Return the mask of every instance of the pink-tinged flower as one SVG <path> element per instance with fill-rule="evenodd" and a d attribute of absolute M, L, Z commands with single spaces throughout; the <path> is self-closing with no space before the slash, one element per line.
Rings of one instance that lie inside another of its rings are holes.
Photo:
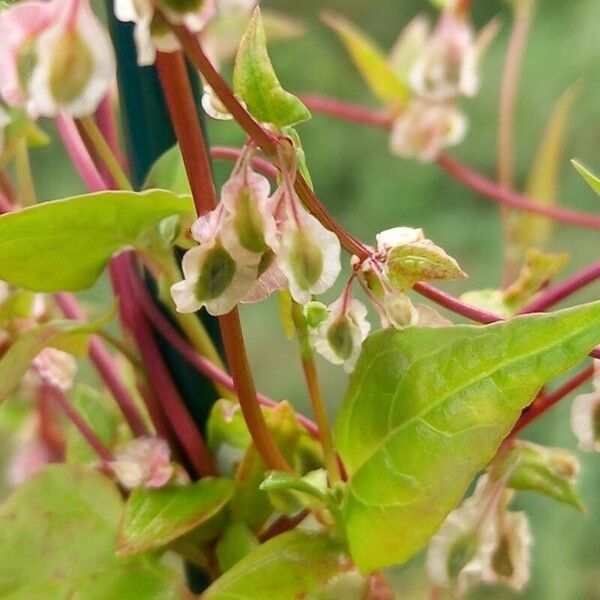
<path fill-rule="evenodd" d="M 423 230 L 419 228 L 403 227 L 401 226 L 382 231 L 376 235 L 377 252 L 384 260 L 389 251 L 397 247 L 406 245 L 425 240 L 425 236 Z"/>
<path fill-rule="evenodd" d="M 226 213 L 220 232 L 223 244 L 233 253 L 239 255 L 240 259 L 244 259 L 244 254 L 249 255 L 249 259 L 255 259 L 270 250 L 277 250 L 277 225 L 273 214 L 275 200 L 270 199 L 270 185 L 268 179 L 253 171 L 246 159 L 223 186 L 221 193 L 221 204 L 224 208 Z"/>
<path fill-rule="evenodd" d="M 460 95 L 472 96 L 476 93 L 479 83 L 477 71 L 477 50 L 474 33 L 466 17 L 451 10 L 444 10 L 420 57 L 414 64 L 410 73 L 410 81 L 415 93 L 419 96 L 436 102 L 450 100 Z"/>
<path fill-rule="evenodd" d="M 140 66 L 146 66 L 154 63 L 156 56 L 156 51 L 167 52 L 174 52 L 181 48 L 176 36 L 171 32 L 169 22 L 184 25 L 191 31 L 195 33 L 200 32 L 216 13 L 216 7 L 215 0 L 197 0 L 193 2 L 178 0 L 157 0 L 156 4 L 150 0 L 115 0 L 114 10 L 116 18 L 121 21 L 135 23 L 134 36 L 137 52 L 137 61 Z"/>
<path fill-rule="evenodd" d="M 176 471 L 170 461 L 170 451 L 168 445 L 163 439 L 150 437 L 140 437 L 127 444 L 115 455 L 115 460 L 108 464 L 121 485 L 128 489 L 140 487 L 151 489 L 163 487 L 170 481 Z"/>
<path fill-rule="evenodd" d="M 290 286 L 290 292 L 295 301 L 303 305 L 310 301 L 313 294 L 320 294 L 328 290 L 334 283 L 341 269 L 340 256 L 341 249 L 339 240 L 335 234 L 327 229 L 314 217 L 303 209 L 300 205 L 296 204 L 288 218 L 283 222 L 280 244 L 277 254 L 277 261 L 280 268 L 287 278 Z"/>
<path fill-rule="evenodd" d="M 396 155 L 404 157 L 417 158 L 424 162 L 430 162 L 436 159 L 443 149 L 460 143 L 466 134 L 467 124 L 465 117 L 452 103 L 446 104 L 433 103 L 417 98 L 410 102 L 405 111 L 394 121 L 390 141 L 391 152 Z"/>
<path fill-rule="evenodd" d="M 5 473 L 6 481 L 9 487 L 13 488 L 19 486 L 52 461 L 53 456 L 51 451 L 48 447 L 41 439 L 39 433 L 39 420 L 37 415 L 30 414 L 27 418 L 20 429 L 15 436 L 13 450 L 8 462 Z"/>
<path fill-rule="evenodd" d="M 44 3 L 25 2 L 9 9 L 0 15 L 0 38 L 6 29 L 16 27 L 16 31 L 6 40 L 0 50 L 9 53 L 2 60 L 0 67 L 4 81 L 0 89 L 7 103 L 25 107 L 31 116 L 45 116 L 52 117 L 62 111 L 77 118 L 91 114 L 106 94 L 114 76 L 115 64 L 111 43 L 107 32 L 93 13 L 88 0 L 49 1 Z"/>
<path fill-rule="evenodd" d="M 573 402 L 571 412 L 571 427 L 578 440 L 578 446 L 582 451 L 589 452 L 600 452 L 600 360 L 596 359 L 594 362 L 595 369 L 594 386 L 594 391 L 590 393 L 578 395 Z"/>
<path fill-rule="evenodd" d="M 317 327 L 312 333 L 312 341 L 316 350 L 325 358 L 333 364 L 343 364 L 345 372 L 350 372 L 354 369 L 362 348 L 362 344 L 370 330 L 370 325 L 367 319 L 367 309 L 361 302 L 351 297 L 350 289 L 347 287 L 339 298 L 328 307 L 329 314 Z"/>
<path fill-rule="evenodd" d="M 77 371 L 77 364 L 73 356 L 60 350 L 50 347 L 41 351 L 34 360 L 31 366 L 31 370 L 35 373 L 37 377 L 45 383 L 61 390 L 66 391 L 72 387 Z"/>
<path fill-rule="evenodd" d="M 275 254 L 271 251 L 267 251 L 262 255 L 261 260 L 257 268 L 258 279 L 254 283 L 248 292 L 241 300 L 242 303 L 253 303 L 261 301 L 265 299 L 271 294 L 276 291 L 282 290 L 287 288 L 289 284 L 287 278 L 277 264 Z"/>
<path fill-rule="evenodd" d="M 26 1 L 14 5 L 0 13 L 0 95 L 7 104 L 15 106 L 24 106 L 28 96 L 27 86 L 29 77 L 36 59 L 35 47 L 39 34 L 51 25 L 56 13 L 56 3 L 51 1 L 46 2 L 36 1 Z"/>

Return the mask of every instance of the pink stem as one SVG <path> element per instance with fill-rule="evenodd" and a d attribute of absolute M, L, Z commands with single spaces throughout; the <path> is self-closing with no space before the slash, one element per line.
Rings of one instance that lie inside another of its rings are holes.
<path fill-rule="evenodd" d="M 300 94 L 299 96 L 308 108 L 312 111 L 342 119 L 347 121 L 384 129 L 389 129 L 393 121 L 393 117 L 390 113 L 383 111 L 378 111 L 362 106 L 315 94 Z"/>
<path fill-rule="evenodd" d="M 590 365 L 552 393 L 544 397 L 524 411 L 508 437 L 513 437 L 519 432 L 550 409 L 578 387 L 593 377 L 595 370 L 593 365 Z"/>
<path fill-rule="evenodd" d="M 148 430 L 143 419 L 137 408 L 133 399 L 119 374 L 112 357 L 100 340 L 93 336 L 90 342 L 89 351 L 89 356 L 117 403 L 132 431 L 137 436 L 148 435 Z M 64 315 L 69 319 L 85 321 L 87 317 L 72 294 L 60 292 L 55 294 L 54 298 Z"/>
<path fill-rule="evenodd" d="M 14 209 L 13 208 L 7 197 L 0 191 L 0 214 L 5 214 L 10 212 Z"/>
<path fill-rule="evenodd" d="M 58 404 L 69 419 L 79 431 L 83 437 L 98 456 L 105 463 L 112 461 L 113 457 L 111 452 L 103 443 L 79 413 L 73 406 L 63 391 L 53 386 L 45 386 L 49 395 Z"/>
<path fill-rule="evenodd" d="M 480 174 L 447 155 L 441 155 L 437 161 L 439 166 L 456 179 L 481 195 L 502 205 L 541 215 L 570 225 L 587 229 L 600 230 L 600 215 L 596 215 L 543 204 L 501 186 L 486 178 Z"/>
<path fill-rule="evenodd" d="M 140 306 L 135 305 L 136 310 L 131 310 L 131 332 L 136 341 L 150 380 L 164 411 L 168 416 L 176 435 L 179 440 L 189 462 L 198 476 L 216 475 L 216 469 L 211 456 L 173 381 L 169 372 L 165 365 L 155 338 L 151 323 L 147 318 Z M 121 291 L 132 296 L 134 291 L 123 282 L 120 286 Z M 134 267 L 129 260 L 128 280 L 131 281 Z"/>
<path fill-rule="evenodd" d="M 86 147 L 72 118 L 68 117 L 61 113 L 55 117 L 55 122 L 60 136 L 72 162 L 84 183 L 90 192 L 105 191 L 108 187 L 101 176 Z"/>
<path fill-rule="evenodd" d="M 214 146 L 210 148 L 210 154 L 213 159 L 234 162 L 238 160 L 242 156 L 243 152 L 242 150 L 234 147 Z M 252 163 L 255 169 L 269 179 L 276 179 L 279 171 L 272 163 L 262 158 L 254 156 L 252 159 Z"/>
<path fill-rule="evenodd" d="M 148 292 L 147 288 L 141 282 L 137 273 L 131 273 L 130 284 L 134 295 L 148 318 L 156 328 L 169 342 L 189 363 L 206 376 L 230 391 L 235 392 L 235 385 L 231 376 L 217 367 L 210 361 L 197 352 L 180 334 L 154 303 Z M 318 438 L 319 432 L 315 423 L 300 414 L 296 413 L 297 420 L 313 437 Z M 276 406 L 277 402 L 258 392 L 257 396 L 260 403 L 265 406 L 270 407 Z"/>
<path fill-rule="evenodd" d="M 568 297 L 585 286 L 599 279 L 600 277 L 600 261 L 598 261 L 577 272 L 577 273 L 545 291 L 521 310 L 521 314 L 538 312 L 542 312 Z"/>

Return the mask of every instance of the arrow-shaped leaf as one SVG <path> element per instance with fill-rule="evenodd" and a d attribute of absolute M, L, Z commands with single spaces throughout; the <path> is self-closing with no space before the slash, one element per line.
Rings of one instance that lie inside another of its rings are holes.
<path fill-rule="evenodd" d="M 475 474 L 489 462 L 521 412 L 533 399 L 540 387 L 581 360 L 600 339 L 600 302 L 550 314 L 521 317 L 500 324 L 431 329 L 413 328 L 403 331 L 384 330 L 367 339 L 344 401 L 337 425 L 337 446 L 351 476 L 343 510 L 352 557 L 363 571 L 370 571 L 407 560 L 428 541 L 450 510 L 457 505 Z"/>

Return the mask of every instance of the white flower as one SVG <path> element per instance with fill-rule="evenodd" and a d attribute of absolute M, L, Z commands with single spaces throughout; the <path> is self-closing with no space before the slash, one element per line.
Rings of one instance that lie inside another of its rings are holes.
<path fill-rule="evenodd" d="M 63 391 L 67 391 L 72 387 L 75 376 L 77 372 L 77 364 L 75 359 L 72 355 L 57 349 L 51 347 L 47 347 L 39 353 L 32 363 L 31 368 L 42 381 L 47 384 Z"/>
<path fill-rule="evenodd" d="M 467 124 L 465 117 L 453 104 L 436 104 L 418 98 L 411 101 L 407 108 L 393 123 L 390 141 L 390 147 L 393 154 L 405 157 L 415 157 L 424 162 L 430 162 L 436 159 L 443 149 L 460 143 L 466 134 Z"/>
<path fill-rule="evenodd" d="M 422 228 L 396 227 L 381 232 L 376 235 L 377 249 L 380 254 L 384 256 L 393 248 L 406 245 L 426 239 L 425 238 Z"/>
<path fill-rule="evenodd" d="M 582 451 L 591 452 L 600 452 L 600 360 L 596 359 L 594 362 L 595 369 L 594 386 L 594 391 L 587 394 L 578 395 L 573 402 L 571 412 L 571 427 L 578 440 L 578 446 Z"/>
<path fill-rule="evenodd" d="M 480 482 L 474 495 L 466 500 L 456 509 L 451 512 L 430 542 L 427 554 L 427 572 L 432 582 L 445 589 L 452 589 L 455 594 L 459 596 L 482 581 L 490 563 L 496 544 L 496 526 L 494 518 L 483 518 L 487 505 L 486 499 L 487 477 Z"/>
<path fill-rule="evenodd" d="M 492 555 L 489 566 L 484 575 L 484 582 L 494 584 L 500 584 L 511 588 L 520 591 L 527 585 L 530 577 L 530 548 L 533 542 L 527 518 L 524 512 L 514 512 L 502 511 L 497 517 L 497 537 L 496 546 Z"/>
<path fill-rule="evenodd" d="M 370 325 L 367 319 L 367 308 L 359 301 L 352 298 L 347 288 L 340 297 L 328 307 L 329 316 L 319 324 L 312 334 L 313 345 L 318 352 L 333 364 L 343 364 L 345 372 L 351 372 L 354 368 L 360 354 L 363 342 L 370 330 Z"/>
<path fill-rule="evenodd" d="M 150 489 L 162 487 L 170 481 L 174 473 L 174 469 L 170 462 L 170 451 L 168 445 L 162 438 L 142 437 L 134 440 L 122 448 L 115 456 L 115 460 L 111 462 L 109 466 L 121 484 L 128 489 L 143 487 Z"/>
<path fill-rule="evenodd" d="M 335 281 L 341 269 L 340 256 L 341 249 L 339 240 L 335 234 L 327 229 L 314 217 L 298 205 L 295 210 L 296 216 L 290 215 L 283 224 L 280 245 L 277 255 L 278 265 L 289 281 L 290 292 L 295 301 L 301 304 L 309 303 L 312 294 L 321 294 L 331 287 Z"/>
<path fill-rule="evenodd" d="M 257 277 L 257 262 L 248 264 L 236 260 L 224 246 L 219 238 L 214 238 L 211 242 L 207 242 L 188 251 L 183 257 L 182 264 L 184 279 L 174 284 L 171 288 L 171 293 L 176 305 L 177 310 L 184 313 L 195 312 L 204 306 L 209 313 L 216 316 L 230 312 L 250 290 Z"/>
<path fill-rule="evenodd" d="M 36 46 L 36 60 L 28 87 L 30 112 L 44 116 L 52 117 L 62 111 L 74 117 L 86 116 L 93 113 L 107 92 L 115 74 L 115 61 L 109 35 L 94 14 L 87 0 L 73 0 L 66 3 L 67 8 L 56 22 L 39 35 Z"/>
<path fill-rule="evenodd" d="M 173 52 L 180 49 L 180 45 L 176 37 L 171 31 L 169 24 L 160 13 L 164 14 L 167 20 L 175 24 L 182 24 L 194 33 L 199 33 L 213 17 L 216 11 L 215 0 L 198 0 L 195 5 L 177 0 L 170 0 L 156 1 L 161 13 L 156 11 L 152 0 L 115 0 L 114 11 L 117 19 L 124 22 L 135 22 L 134 37 L 136 47 L 138 65 L 145 66 L 153 64 L 156 57 L 156 51 L 167 52 Z"/>
<path fill-rule="evenodd" d="M 275 258 L 274 252 L 265 252 L 262 256 L 257 270 L 258 278 L 254 283 L 249 291 L 241 300 L 242 303 L 254 303 L 266 299 L 269 295 L 275 291 L 286 289 L 289 285 L 286 277 L 277 264 Z"/>
<path fill-rule="evenodd" d="M 467 96 L 472 96 L 476 93 L 478 86 L 477 64 L 478 58 L 473 30 L 464 16 L 458 15 L 452 10 L 444 10 L 441 15 L 436 27 L 420 57 L 413 65 L 410 75 L 410 82 L 417 95 L 438 102 L 452 99 L 461 94 Z"/>
<path fill-rule="evenodd" d="M 201 100 L 202 108 L 208 116 L 217 120 L 227 121 L 233 119 L 233 117 L 217 96 L 211 86 L 207 85 L 203 85 L 203 94 Z"/>

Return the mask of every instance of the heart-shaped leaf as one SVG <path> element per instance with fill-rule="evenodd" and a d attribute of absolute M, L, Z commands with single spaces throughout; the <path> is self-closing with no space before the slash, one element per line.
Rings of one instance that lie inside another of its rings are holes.
<path fill-rule="evenodd" d="M 519 317 L 507 322 L 484 326 L 460 326 L 434 329 L 412 328 L 402 331 L 384 330 L 365 341 L 362 354 L 351 380 L 337 424 L 337 446 L 350 475 L 343 511 L 351 554 L 359 567 L 366 572 L 405 561 L 423 546 L 438 528 L 449 511 L 457 505 L 475 474 L 489 462 L 523 409 L 547 381 L 575 365 L 600 339 L 600 302 L 550 314 Z"/>
<path fill-rule="evenodd" d="M 48 202 L 0 216 L 0 279 L 29 290 L 47 292 L 80 290 L 90 287 L 96 280 L 113 254 L 124 248 L 134 244 L 142 233 L 166 217 L 192 211 L 191 199 L 161 190 L 150 190 L 145 192 L 110 191 L 79 196 Z"/>
<path fill-rule="evenodd" d="M 233 481 L 222 478 L 206 478 L 188 485 L 172 485 L 157 489 L 135 489 L 131 494 L 126 504 L 125 513 L 120 527 L 118 539 L 118 553 L 123 555 L 139 553 L 143 551 L 162 547 L 191 531 L 215 515 L 231 498 L 234 488 Z"/>
<path fill-rule="evenodd" d="M 276 75 L 267 51 L 265 32 L 259 7 L 254 12 L 240 43 L 236 57 L 233 78 L 234 89 L 236 93 L 246 104 L 248 109 L 254 117 L 260 121 L 274 124 L 280 127 L 289 126 L 307 120 L 312 116 L 304 104 L 294 95 L 284 90 Z"/>
<path fill-rule="evenodd" d="M 138 600 L 178 600 L 190 597 L 176 574 L 163 566 L 151 555 L 135 557 L 118 557 L 115 553 L 117 527 L 123 508 L 123 501 L 114 483 L 96 471 L 79 467 L 61 465 L 49 467 L 19 488 L 0 506 L 0 597 L 7 600 L 63 600 L 67 598 L 98 600 L 134 598 Z"/>

